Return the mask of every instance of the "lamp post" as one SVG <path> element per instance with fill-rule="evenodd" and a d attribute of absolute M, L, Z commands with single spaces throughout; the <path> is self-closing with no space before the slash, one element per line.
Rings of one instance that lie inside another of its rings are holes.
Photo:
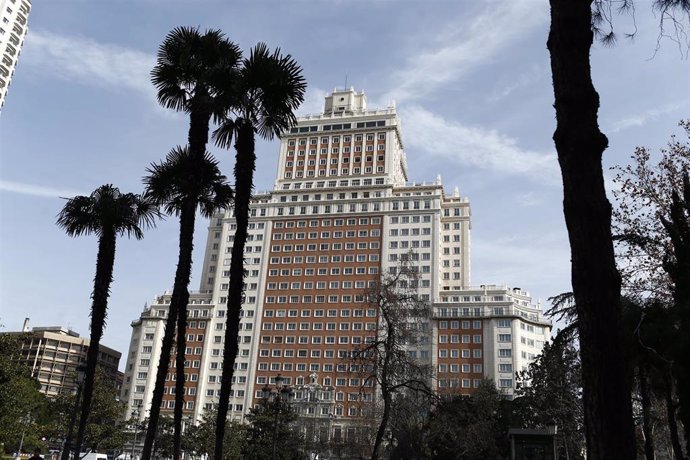
<path fill-rule="evenodd" d="M 71 414 L 68 432 L 63 448 L 61 460 L 69 460 L 71 452 L 73 432 L 80 403 L 81 392 L 86 370 L 86 364 L 82 362 L 76 368 L 76 382 L 77 386 L 76 391 L 76 397 L 72 414 Z"/>
<path fill-rule="evenodd" d="M 134 435 L 131 452 L 130 456 L 130 460 L 134 459 L 135 450 L 139 425 L 139 418 L 141 407 L 141 402 L 136 407 L 131 414 L 132 418 L 135 419 L 134 428 Z"/>
<path fill-rule="evenodd" d="M 289 398 L 292 391 L 289 387 L 284 385 L 285 378 L 278 374 L 275 378 L 275 383 L 276 391 L 274 392 L 269 390 L 268 385 L 262 389 L 269 397 L 268 399 L 271 403 L 274 414 L 272 449 L 272 458 L 276 459 L 277 447 L 278 415 L 285 408 L 289 408 Z"/>

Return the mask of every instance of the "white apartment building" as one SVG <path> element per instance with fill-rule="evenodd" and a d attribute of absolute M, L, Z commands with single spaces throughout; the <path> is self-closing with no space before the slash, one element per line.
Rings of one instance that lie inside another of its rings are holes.
<path fill-rule="evenodd" d="M 483 376 L 492 378 L 508 396 L 514 389 L 513 374 L 533 358 L 550 334 L 550 326 L 524 290 L 493 286 L 470 286 L 470 203 L 456 189 L 447 195 L 440 179 L 418 183 L 410 181 L 399 119 L 395 107 L 367 110 L 365 95 L 352 89 L 336 90 L 326 98 L 324 113 L 299 118 L 296 126 L 281 136 L 277 176 L 273 191 L 254 194 L 245 253 L 246 287 L 230 416 L 240 421 L 279 373 L 286 384 L 298 390 L 314 384 L 321 385 L 319 401 L 331 401 L 312 410 L 329 419 L 332 432 L 340 432 L 347 421 L 362 416 L 362 406 L 372 400 L 374 390 L 360 391 L 361 382 L 350 374 L 344 360 L 350 352 L 377 333 L 378 311 L 365 303 L 364 289 L 383 275 L 394 272 L 403 259 L 418 269 L 418 298 L 433 305 L 433 318 L 421 327 L 430 333 L 411 353 L 437 370 L 433 383 L 438 390 L 471 393 Z M 196 418 L 218 401 L 231 250 L 236 226 L 231 211 L 215 216 L 210 223 L 199 292 L 190 298 L 190 328 L 187 348 L 189 377 L 184 410 Z M 121 399 L 133 406 L 149 404 L 155 379 L 156 357 L 170 296 L 165 294 L 157 298 L 134 324 Z M 172 410 L 172 396 L 166 395 L 165 410 Z"/>
<path fill-rule="evenodd" d="M 0 82 L 0 111 L 4 104 L 6 95 L 11 82 L 28 27 L 28 16 L 31 9 L 31 0 L 0 0 Z"/>

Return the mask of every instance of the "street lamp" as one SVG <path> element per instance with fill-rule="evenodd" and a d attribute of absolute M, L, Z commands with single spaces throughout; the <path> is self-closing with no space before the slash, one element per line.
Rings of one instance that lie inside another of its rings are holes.
<path fill-rule="evenodd" d="M 136 407 L 131 414 L 132 418 L 135 419 L 134 428 L 134 437 L 131 451 L 130 460 L 134 460 L 135 448 L 136 444 L 139 425 L 139 418 L 140 412 L 142 405 L 140 401 Z"/>
<path fill-rule="evenodd" d="M 285 378 L 278 374 L 275 378 L 275 382 L 276 392 L 270 391 L 268 386 L 263 387 L 263 391 L 267 398 L 267 402 L 271 402 L 272 407 L 274 414 L 273 438 L 272 449 L 272 458 L 276 459 L 277 445 L 278 415 L 285 408 L 289 408 L 289 398 L 293 391 L 289 387 L 284 385 Z"/>
<path fill-rule="evenodd" d="M 67 436 L 63 448 L 61 460 L 69 460 L 72 447 L 72 441 L 74 426 L 76 422 L 77 413 L 79 408 L 81 393 L 86 371 L 86 364 L 82 362 L 76 367 L 76 378 L 75 380 L 77 385 L 76 392 L 76 397 L 73 410 L 71 417 Z"/>

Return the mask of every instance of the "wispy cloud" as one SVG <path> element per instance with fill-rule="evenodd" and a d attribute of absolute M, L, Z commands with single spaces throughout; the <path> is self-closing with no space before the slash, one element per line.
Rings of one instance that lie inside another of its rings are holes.
<path fill-rule="evenodd" d="M 567 283 L 570 271 L 570 257 L 565 228 L 561 231 L 549 231 L 541 232 L 537 229 L 531 229 L 522 234 L 518 234 L 508 237 L 489 238 L 473 237 L 472 244 L 473 274 L 472 284 L 489 283 L 516 285 L 536 290 L 531 294 L 550 296 L 559 294 L 552 289 L 558 289 L 562 292 L 569 291 L 570 287 Z"/>
<path fill-rule="evenodd" d="M 560 178 L 555 154 L 546 154 L 523 149 L 518 146 L 516 140 L 489 129 L 473 126 L 467 126 L 455 121 L 450 121 L 421 107 L 408 105 L 401 110 L 408 145 L 433 155 L 444 156 L 450 160 L 469 166 L 504 174 L 526 175 L 543 183 L 558 184 Z"/>
<path fill-rule="evenodd" d="M 661 116 L 668 114 L 683 108 L 687 108 L 690 103 L 690 99 L 685 98 L 678 101 L 674 101 L 645 111 L 641 113 L 623 118 L 612 123 L 611 127 L 605 131 L 612 134 L 634 127 L 642 126 L 648 122 L 655 120 Z"/>
<path fill-rule="evenodd" d="M 139 91 L 153 97 L 154 89 L 150 83 L 149 74 L 155 63 L 155 56 L 117 45 L 101 43 L 85 37 L 61 35 L 41 30 L 33 30 L 28 36 L 25 44 L 23 65 L 31 66 L 43 73 L 69 81 L 77 81 L 84 84 L 114 88 L 122 88 Z"/>
<path fill-rule="evenodd" d="M 525 207 L 537 207 L 542 205 L 547 202 L 547 196 L 543 193 L 539 193 L 532 191 L 528 192 L 517 194 L 517 202 L 520 206 Z"/>
<path fill-rule="evenodd" d="M 304 101 L 297 111 L 297 116 L 303 116 L 311 114 L 319 114 L 323 112 L 324 104 L 324 98 L 329 94 L 326 90 L 316 87 L 308 86 Z"/>
<path fill-rule="evenodd" d="M 542 81 L 548 74 L 548 69 L 543 66 L 535 64 L 527 71 L 513 77 L 511 83 L 508 84 L 496 89 L 488 98 L 490 102 L 497 102 L 509 96 L 516 91 Z"/>
<path fill-rule="evenodd" d="M 393 90 L 382 100 L 394 99 L 398 101 L 419 99 L 448 83 L 459 80 L 463 75 L 489 60 L 499 51 L 536 25 L 543 23 L 547 20 L 547 9 L 542 1 L 507 0 L 498 2 L 487 2 L 486 7 L 479 14 L 472 16 L 470 21 L 453 21 L 450 26 L 438 33 L 435 42 L 431 44 L 425 43 L 418 53 L 413 53 L 409 58 L 406 66 L 392 74 L 391 78 Z"/>
<path fill-rule="evenodd" d="M 44 198 L 62 198 L 60 197 L 70 198 L 79 195 L 88 195 L 85 193 L 68 189 L 56 188 L 48 186 L 9 181 L 4 180 L 0 180 L 0 191 L 3 192 L 12 193 Z"/>

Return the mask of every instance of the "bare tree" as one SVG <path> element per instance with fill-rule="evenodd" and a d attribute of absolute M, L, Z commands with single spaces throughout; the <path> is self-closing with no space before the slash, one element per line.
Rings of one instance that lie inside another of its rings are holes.
<path fill-rule="evenodd" d="M 372 460 L 377 460 L 390 419 L 395 396 L 404 392 L 412 392 L 432 395 L 431 383 L 432 371 L 430 363 L 417 358 L 414 353 L 417 346 L 427 343 L 424 338 L 430 336 L 429 321 L 431 314 L 431 308 L 429 304 L 419 300 L 417 293 L 418 279 L 417 267 L 404 261 L 391 273 L 386 275 L 367 289 L 366 297 L 369 307 L 377 309 L 378 317 L 378 328 L 376 336 L 369 339 L 367 343 L 353 351 L 352 358 L 357 364 L 357 368 L 363 373 L 362 386 L 367 387 L 374 386 L 381 403 L 382 410 L 371 456 Z"/>
<path fill-rule="evenodd" d="M 690 171 L 690 121 L 682 121 L 678 124 L 683 128 L 687 137 L 684 141 L 673 135 L 666 148 L 661 149 L 657 160 L 652 160 L 653 155 L 647 147 L 637 147 L 632 155 L 630 164 L 611 168 L 616 172 L 614 183 L 618 186 L 612 191 L 617 205 L 613 213 L 613 226 L 615 234 L 618 261 L 625 289 L 634 295 L 653 298 L 663 302 L 671 302 L 673 287 L 669 274 L 664 268 L 663 263 L 668 254 L 673 254 L 673 247 L 670 235 L 662 221 L 671 215 L 672 196 L 674 191 L 681 191 L 683 172 Z"/>

